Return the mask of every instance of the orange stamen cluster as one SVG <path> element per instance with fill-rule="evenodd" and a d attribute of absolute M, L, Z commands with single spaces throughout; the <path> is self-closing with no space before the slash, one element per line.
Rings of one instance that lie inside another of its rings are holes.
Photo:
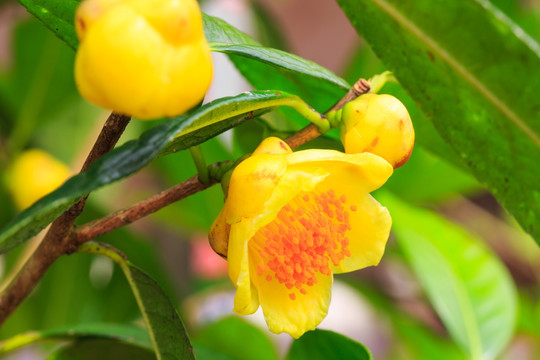
<path fill-rule="evenodd" d="M 338 266 L 343 259 L 351 255 L 348 245 L 347 231 L 351 229 L 349 221 L 349 211 L 357 211 L 355 206 L 346 207 L 347 200 L 345 195 L 337 196 L 333 190 L 321 193 L 314 192 L 306 193 L 301 193 L 279 211 L 274 221 L 259 230 L 252 241 L 262 259 L 257 268 L 257 274 L 261 277 L 265 276 L 266 281 L 271 281 L 275 279 L 292 291 L 288 294 L 292 300 L 296 300 L 296 292 L 307 294 L 306 286 L 312 286 L 317 283 L 317 274 L 331 275 L 331 265 Z"/>

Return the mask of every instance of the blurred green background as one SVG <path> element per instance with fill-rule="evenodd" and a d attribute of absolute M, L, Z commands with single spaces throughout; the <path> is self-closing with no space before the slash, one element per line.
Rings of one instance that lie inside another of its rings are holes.
<path fill-rule="evenodd" d="M 290 339 L 284 335 L 276 336 L 256 329 L 265 329 L 257 315 L 252 326 L 239 319 L 223 318 L 230 314 L 233 289 L 225 273 L 224 261 L 208 249 L 206 232 L 221 208 L 223 196 L 219 185 L 168 207 L 126 228 L 115 231 L 99 239 L 122 250 L 132 262 L 155 278 L 179 307 L 182 317 L 202 355 L 218 359 L 217 350 L 224 359 L 273 359 L 285 353 Z M 108 113 L 81 100 L 73 81 L 73 52 L 15 2 L 0 0 L 0 176 L 21 151 L 30 148 L 43 149 L 70 166 L 75 174 L 87 154 Z M 486 191 L 452 159 L 451 151 L 442 143 L 437 147 L 447 154 L 443 157 L 417 145 L 407 166 L 398 169 L 384 188 L 397 194 L 406 201 L 433 209 L 485 241 L 507 266 L 519 291 L 519 319 L 515 337 L 501 359 L 537 359 L 540 354 L 540 253 L 536 244 L 525 234 Z M 347 335 L 365 344 L 377 359 L 413 358 L 418 359 L 461 359 L 465 357 L 452 342 L 407 265 L 403 252 L 391 240 L 380 266 L 339 277 L 331 312 L 322 326 Z M 89 255 L 76 254 L 60 258 L 48 272 L 35 290 L 0 329 L 0 338 L 4 339 L 24 331 L 95 322 L 141 323 L 140 313 L 123 274 L 108 260 Z M 294 8 L 303 6 L 301 1 L 231 1 L 204 1 L 203 7 L 233 19 L 243 18 L 241 24 L 264 44 L 299 54 L 327 66 L 352 83 L 359 77 L 367 78 L 385 69 L 367 45 L 350 34 L 343 37 L 347 51 L 339 55 L 341 63 L 329 61 L 324 45 L 312 41 L 309 32 L 304 40 L 312 48 L 306 47 L 290 22 L 308 16 L 276 10 L 277 6 Z M 196 171 L 187 151 L 157 159 L 133 177 L 93 193 L 83 214 L 76 222 L 84 223 L 125 207 L 192 176 Z M 202 148 L 209 163 L 236 157 L 252 150 L 271 125 L 285 131 L 283 118 L 290 112 L 279 111 L 260 120 L 244 124 L 227 135 L 208 141 Z M 536 40 L 540 40 L 540 3 L 532 1 L 494 0 L 492 2 Z M 0 180 L 0 226 L 5 225 L 17 212 L 4 183 Z M 4 279 L 29 245 L 21 246 L 0 258 L 0 272 Z M 14 353 L 12 358 L 38 358 L 58 344 L 52 342 Z M 157 123 L 131 121 L 120 143 L 134 138 Z M 413 119 L 419 110 L 401 88 L 388 85 L 383 91 L 396 94 L 406 105 Z M 321 1 L 308 6 L 333 9 L 337 19 L 329 18 L 326 27 L 345 21 L 334 1 Z M 334 135 L 307 146 L 341 148 Z M 224 85 L 218 83 L 210 93 L 214 98 L 225 95 Z M 253 346 L 244 349 L 246 336 L 253 338 Z M 417 134 L 433 133 L 433 129 L 418 129 Z"/>

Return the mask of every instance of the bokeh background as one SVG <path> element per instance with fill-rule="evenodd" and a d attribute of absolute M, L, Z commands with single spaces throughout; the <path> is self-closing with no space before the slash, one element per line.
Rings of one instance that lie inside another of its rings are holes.
<path fill-rule="evenodd" d="M 207 242 L 207 230 L 223 204 L 222 190 L 216 186 L 164 209 L 126 228 L 117 230 L 99 239 L 121 249 L 132 262 L 153 276 L 176 303 L 194 341 L 208 348 L 225 348 L 232 358 L 273 359 L 284 354 L 291 339 L 288 335 L 274 335 L 266 332 L 261 312 L 241 320 L 231 315 L 234 289 L 227 277 L 225 261 L 211 251 Z M 73 52 L 14 1 L 4 0 L 0 2 L 0 226 L 4 225 L 18 212 L 2 177 L 12 161 L 25 149 L 40 148 L 67 164 L 76 174 L 109 113 L 87 103 L 78 95 L 73 80 Z M 416 147 L 408 164 L 398 170 L 385 187 L 399 193 L 408 201 L 434 209 L 485 241 L 507 266 L 519 290 L 520 311 L 516 336 L 501 359 L 538 359 L 540 355 L 540 252 L 537 245 L 526 235 L 472 176 L 421 147 Z M 339 332 L 365 344 L 377 359 L 413 358 L 438 359 L 457 359 L 464 358 L 450 339 L 392 239 L 381 264 L 377 267 L 337 277 L 329 315 L 320 327 Z M 359 77 L 367 78 L 386 69 L 358 36 L 336 3 L 331 0 L 208 0 L 201 2 L 203 11 L 226 20 L 269 46 L 289 51 L 328 68 L 352 83 Z M 108 259 L 81 254 L 61 257 L 48 272 L 31 295 L 0 329 L 0 340 L 24 331 L 93 322 L 141 323 L 139 310 L 123 274 Z M 84 223 L 130 205 L 191 176 L 197 172 L 187 151 L 157 159 L 149 166 L 128 179 L 93 193 L 78 223 Z M 248 123 L 201 146 L 209 162 L 234 158 L 250 151 L 262 136 L 262 129 L 255 123 Z M 536 40 L 540 42 L 540 1 L 494 0 L 492 2 Z M 216 68 L 214 82 L 205 101 L 251 89 L 224 56 L 215 53 Z M 4 280 L 39 240 L 39 236 L 30 243 L 0 257 L 0 278 Z M 38 359 L 59 344 L 47 343 L 17 351 L 7 359 Z M 135 138 L 156 123 L 132 121 L 119 143 Z M 290 131 L 283 119 L 287 112 L 279 112 L 270 120 Z M 404 93 L 402 100 L 413 115 L 417 108 Z M 252 349 L 246 349 L 246 336 L 253 338 Z M 320 141 L 317 146 L 337 147 Z"/>

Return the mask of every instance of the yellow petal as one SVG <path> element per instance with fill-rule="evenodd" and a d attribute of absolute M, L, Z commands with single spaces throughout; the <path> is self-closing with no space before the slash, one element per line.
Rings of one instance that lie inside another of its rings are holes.
<path fill-rule="evenodd" d="M 236 167 L 231 177 L 230 182 L 227 201 L 228 215 L 227 221 L 231 224 L 237 222 L 241 219 L 251 217 L 264 212 L 266 202 L 272 194 L 282 174 L 286 171 L 287 165 L 285 158 L 281 155 L 259 154 L 251 157 L 245 160 Z"/>
<path fill-rule="evenodd" d="M 280 333 L 285 332 L 289 334 L 294 338 L 298 338 L 307 331 L 315 329 L 327 314 L 331 296 L 331 287 L 333 279 L 332 275 L 324 275 L 320 273 L 316 275 L 317 283 L 312 286 L 305 287 L 305 294 L 299 292 L 298 289 L 289 289 L 279 282 L 274 278 L 268 281 L 266 273 L 261 276 L 256 274 L 256 270 L 253 270 L 252 278 L 258 292 L 261 305 L 269 330 L 275 333 Z M 256 269 L 256 262 L 259 257 L 256 251 L 251 251 L 252 269 Z"/>
<path fill-rule="evenodd" d="M 339 173 L 338 177 L 354 179 L 355 184 L 366 192 L 370 192 L 380 187 L 392 174 L 393 168 L 387 161 L 380 157 L 371 153 L 347 154 L 331 150 L 307 150 L 295 152 L 287 156 L 288 165 L 293 169 L 300 170 L 312 173 L 323 170 L 329 174 L 331 173 L 335 175 Z"/>
<path fill-rule="evenodd" d="M 363 199 L 354 205 L 350 205 L 356 207 L 356 211 L 351 211 L 350 219 L 352 226 L 349 236 L 349 249 L 352 256 L 345 258 L 338 266 L 332 267 L 333 273 L 340 273 L 354 271 L 369 266 L 377 265 L 380 261 L 383 255 L 389 236 L 392 222 L 391 217 L 387 209 L 379 204 L 371 195 L 365 195 Z"/>
<path fill-rule="evenodd" d="M 257 309 L 259 305 L 257 291 L 252 285 L 249 266 L 248 249 L 248 234 L 252 232 L 250 221 L 245 220 L 231 226 L 228 254 L 228 270 L 229 276 L 237 289 L 234 301 L 234 311 L 242 315 L 246 315 L 254 313 Z"/>
<path fill-rule="evenodd" d="M 332 272 L 339 273 L 354 271 L 369 266 L 377 265 L 382 257 L 389 235 L 391 227 L 391 218 L 387 209 L 379 204 L 374 198 L 358 186 L 353 178 L 333 174 L 317 187 L 318 191 L 325 192 L 333 189 L 336 198 L 341 199 L 340 203 L 344 211 L 343 216 L 348 218 L 350 229 L 345 235 L 348 240 L 347 243 L 348 255 L 337 264 L 331 266 Z"/>

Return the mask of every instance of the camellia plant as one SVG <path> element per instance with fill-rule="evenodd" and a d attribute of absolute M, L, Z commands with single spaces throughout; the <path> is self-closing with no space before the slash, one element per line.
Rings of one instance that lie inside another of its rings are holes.
<path fill-rule="evenodd" d="M 259 31 L 260 42 L 217 17 L 203 14 L 197 0 L 21 0 L 0 3 L 0 19 L 27 10 L 33 19 L 13 26 L 13 64 L 0 71 L 0 252 L 0 353 L 15 359 L 350 359 L 536 359 L 540 353 L 539 253 L 540 185 L 540 46 L 516 22 L 539 37 L 540 17 L 525 16 L 518 1 L 459 0 L 450 2 L 379 0 L 339 0 L 335 2 L 368 46 L 359 47 L 344 77 L 288 51 L 271 12 L 258 1 L 243 1 Z M 216 99 L 209 87 L 221 85 L 222 66 L 213 64 L 212 52 L 228 57 L 253 90 Z M 82 169 L 75 176 L 66 163 Z"/>

